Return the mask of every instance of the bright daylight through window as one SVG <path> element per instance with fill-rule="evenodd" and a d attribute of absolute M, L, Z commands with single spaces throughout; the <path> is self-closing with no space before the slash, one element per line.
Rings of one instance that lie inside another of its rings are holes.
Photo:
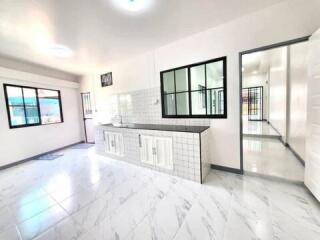
<path fill-rule="evenodd" d="M 161 72 L 161 87 L 162 109 L 162 116 L 166 118 L 177 118 L 181 117 L 186 118 L 227 118 L 226 77 L 226 57 L 222 57 L 204 62 L 168 70 Z"/>
<path fill-rule="evenodd" d="M 4 88 L 6 100 L 9 123 L 10 128 L 26 127 L 31 126 L 50 124 L 55 123 L 59 123 L 63 122 L 62 110 L 61 103 L 60 91 L 29 87 L 4 84 Z"/>

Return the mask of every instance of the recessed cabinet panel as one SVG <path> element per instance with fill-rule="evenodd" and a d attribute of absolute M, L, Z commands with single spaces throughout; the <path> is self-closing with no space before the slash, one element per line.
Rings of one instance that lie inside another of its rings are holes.
<path fill-rule="evenodd" d="M 123 137 L 121 133 L 110 132 L 106 132 L 105 130 L 104 135 L 105 149 L 106 153 L 107 153 L 119 156 L 123 156 L 124 154 L 124 148 Z"/>
<path fill-rule="evenodd" d="M 172 146 L 173 146 L 171 137 L 155 137 L 148 135 L 141 135 L 140 138 L 140 152 L 141 162 L 145 164 L 156 166 L 156 167 L 165 169 L 169 170 L 173 170 L 173 153 Z"/>
<path fill-rule="evenodd" d="M 154 156 L 153 141 L 153 137 L 151 136 L 145 135 L 141 135 L 140 138 L 140 150 L 141 162 L 145 164 L 152 165 L 154 165 Z"/>
<path fill-rule="evenodd" d="M 155 158 L 155 162 L 156 166 L 162 168 L 170 170 L 173 170 L 172 147 L 172 138 L 168 137 L 155 137 L 154 139 L 154 143 L 156 151 Z"/>

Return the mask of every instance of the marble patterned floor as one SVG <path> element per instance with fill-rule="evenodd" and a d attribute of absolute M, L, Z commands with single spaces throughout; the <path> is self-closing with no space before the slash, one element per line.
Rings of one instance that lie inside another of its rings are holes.
<path fill-rule="evenodd" d="M 280 134 L 274 130 L 272 126 L 265 121 L 248 121 L 247 119 L 243 118 L 243 134 L 250 135 L 255 135 L 262 136 L 260 135 L 267 136 L 280 137 Z"/>
<path fill-rule="evenodd" d="M 212 171 L 203 185 L 103 157 L 97 156 L 92 149 L 64 149 L 62 157 L 52 161 L 34 161 L 0 172 L 0 239 L 35 239 L 39 240 L 68 239 L 91 240 L 98 239 L 153 240 L 188 240 L 225 239 L 232 240 L 261 239 L 320 240 L 320 204 L 301 186 L 284 183 L 280 183 L 248 176 L 243 176 L 217 171 Z"/>
<path fill-rule="evenodd" d="M 244 170 L 250 172 L 279 178 L 291 181 L 300 182 L 304 182 L 304 167 L 299 161 L 293 153 L 286 147 L 283 144 L 280 140 L 276 139 L 253 137 L 243 137 L 243 148 Z"/>

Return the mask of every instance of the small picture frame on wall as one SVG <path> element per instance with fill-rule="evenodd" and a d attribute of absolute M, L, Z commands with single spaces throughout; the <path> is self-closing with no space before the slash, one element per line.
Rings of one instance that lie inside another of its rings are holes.
<path fill-rule="evenodd" d="M 102 75 L 101 76 L 101 85 L 102 87 L 111 86 L 113 83 L 112 76 L 112 72 L 107 72 L 109 73 L 106 73 Z"/>

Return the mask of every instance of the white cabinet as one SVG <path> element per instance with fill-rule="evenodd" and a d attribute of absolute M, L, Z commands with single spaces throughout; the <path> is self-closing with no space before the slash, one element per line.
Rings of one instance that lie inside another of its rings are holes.
<path fill-rule="evenodd" d="M 141 162 L 145 164 L 152 165 L 154 165 L 154 152 L 153 137 L 148 135 L 140 135 L 140 140 L 139 138 L 140 144 L 140 154 Z"/>
<path fill-rule="evenodd" d="M 173 159 L 172 142 L 172 138 L 168 137 L 156 137 L 154 138 L 155 158 L 155 165 L 158 167 L 170 170 L 173 170 Z"/>
<path fill-rule="evenodd" d="M 123 135 L 120 133 L 114 132 L 110 132 L 104 131 L 104 137 L 105 149 L 106 153 L 115 155 L 119 156 L 123 156 L 124 154 L 124 150 Z"/>
<path fill-rule="evenodd" d="M 173 161 L 172 138 L 170 137 L 161 137 L 146 135 L 140 135 L 140 150 L 141 162 L 145 164 L 152 165 L 156 166 L 157 167 L 169 170 L 173 170 Z"/>

